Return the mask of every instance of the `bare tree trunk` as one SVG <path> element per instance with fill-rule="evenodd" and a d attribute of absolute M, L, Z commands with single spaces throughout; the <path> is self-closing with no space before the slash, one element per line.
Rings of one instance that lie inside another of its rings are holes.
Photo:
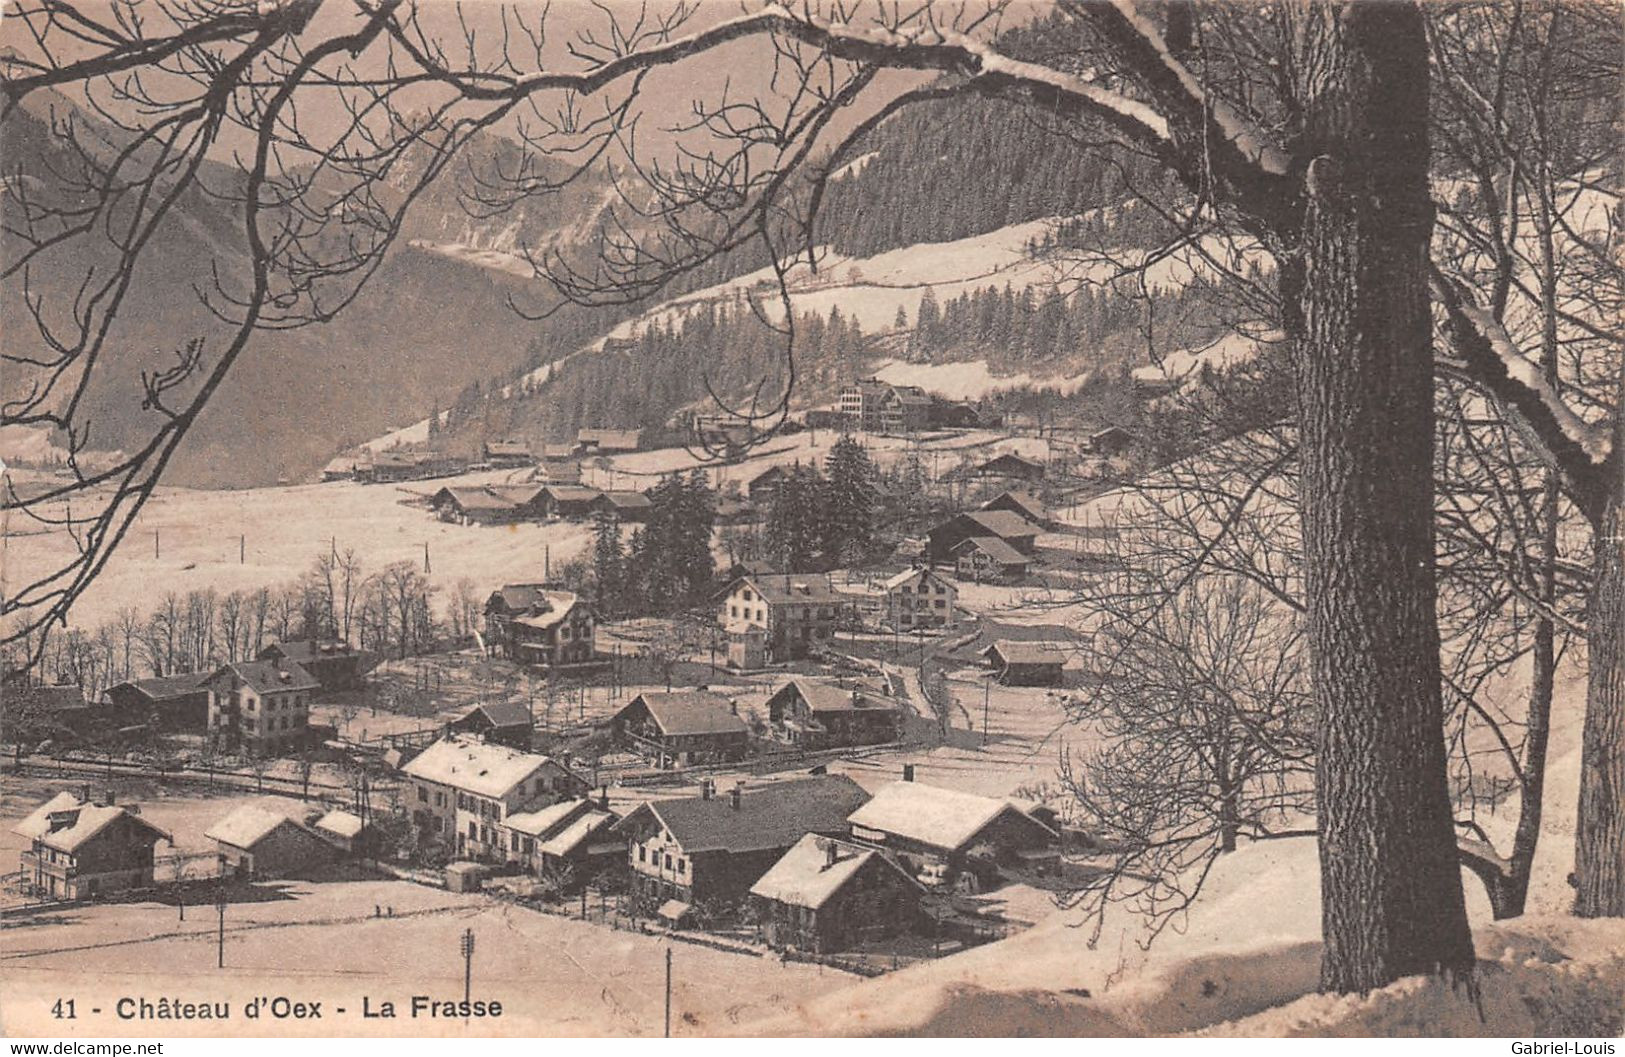
<path fill-rule="evenodd" d="M 1593 588 L 1588 603 L 1589 655 L 1588 692 L 1582 743 L 1580 800 L 1576 832 L 1574 914 L 1583 917 L 1625 916 L 1625 497 L 1615 488 L 1596 533 Z M 1616 445 L 1622 431 L 1616 429 Z"/>
<path fill-rule="evenodd" d="M 1301 446 L 1305 581 L 1312 675 L 1319 712 L 1317 783 L 1324 943 L 1322 988 L 1331 992 L 1362 992 L 1414 973 L 1468 974 L 1475 964 L 1459 871 L 1444 749 L 1432 514 L 1433 376 L 1426 260 L 1433 213 L 1428 190 L 1428 67 L 1421 14 L 1412 4 L 1352 4 L 1316 13 L 1332 47 L 1308 116 L 1311 149 L 1301 258 L 1281 268 L 1288 333 L 1295 339 Z"/>

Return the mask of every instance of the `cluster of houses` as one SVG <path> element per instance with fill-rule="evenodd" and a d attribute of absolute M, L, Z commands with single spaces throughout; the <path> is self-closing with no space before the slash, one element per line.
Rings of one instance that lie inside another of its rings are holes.
<path fill-rule="evenodd" d="M 458 475 L 475 469 L 512 469 L 538 466 L 547 480 L 566 483 L 580 480 L 580 459 L 594 456 L 635 452 L 642 448 L 642 430 L 586 428 L 579 430 L 575 441 L 534 447 L 522 441 L 507 439 L 484 442 L 479 462 L 440 451 L 399 448 L 378 452 L 362 449 L 335 457 L 322 471 L 323 481 L 356 480 L 365 483 L 395 483 Z"/>
<path fill-rule="evenodd" d="M 645 492 L 633 490 L 604 490 L 567 482 L 538 482 L 518 485 L 493 484 L 443 487 L 431 497 L 430 504 L 437 517 L 444 521 L 466 525 L 503 524 L 530 521 L 579 520 L 607 513 L 627 522 L 647 521 L 653 504 Z"/>

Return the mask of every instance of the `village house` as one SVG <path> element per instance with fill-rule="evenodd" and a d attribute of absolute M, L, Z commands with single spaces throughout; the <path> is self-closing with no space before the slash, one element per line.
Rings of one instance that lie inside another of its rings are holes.
<path fill-rule="evenodd" d="M 520 441 L 510 440 L 486 441 L 483 446 L 483 459 L 494 468 L 514 468 L 533 465 L 536 460 L 528 445 Z"/>
<path fill-rule="evenodd" d="M 614 741 L 654 760 L 660 768 L 743 760 L 749 749 L 750 728 L 738 714 L 736 705 L 724 696 L 703 689 L 668 692 L 648 692 L 637 695 L 610 720 Z"/>
<path fill-rule="evenodd" d="M 918 628 L 940 628 L 954 623 L 957 588 L 950 580 L 927 567 L 917 566 L 894 575 L 884 582 L 885 620 L 892 628 L 906 631 Z"/>
<path fill-rule="evenodd" d="M 838 406 L 850 427 L 865 432 L 899 435 L 921 431 L 930 425 L 932 399 L 918 386 L 894 385 L 870 377 L 844 387 L 840 392 Z"/>
<path fill-rule="evenodd" d="M 827 644 L 833 637 L 844 601 L 833 589 L 825 576 L 806 574 L 753 575 L 736 579 L 725 592 L 719 606 L 719 621 L 729 633 L 751 627 L 760 628 L 764 633 L 766 659 L 774 663 L 806 657 L 810 652 Z"/>
<path fill-rule="evenodd" d="M 749 889 L 763 939 L 776 950 L 794 948 L 824 955 L 910 932 L 922 919 L 923 886 L 878 850 L 831 837 L 808 834 L 794 845 Z"/>
<path fill-rule="evenodd" d="M 553 758 L 486 743 L 466 736 L 454 735 L 435 742 L 400 768 L 406 782 L 405 803 L 421 836 L 454 846 L 457 857 L 501 861 L 505 857 L 507 842 L 501 828 L 510 814 L 532 811 L 563 799 L 580 797 L 589 787 L 587 783 Z"/>
<path fill-rule="evenodd" d="M 606 793 L 599 801 L 584 798 L 566 800 L 532 811 L 508 815 L 503 826 L 508 835 L 507 860 L 521 864 L 523 871 L 540 878 L 550 878 L 559 884 L 559 894 L 578 891 L 603 872 L 624 867 L 627 842 L 614 828 L 621 816 L 608 809 Z"/>
<path fill-rule="evenodd" d="M 1031 492 L 1020 490 L 1007 490 L 981 504 L 979 509 L 985 511 L 1003 510 L 1015 513 L 1037 527 L 1051 527 L 1053 523 L 1051 516 L 1044 503 Z"/>
<path fill-rule="evenodd" d="M 638 451 L 641 445 L 642 431 L 638 429 L 597 429 L 585 428 L 578 431 L 576 449 L 577 453 L 606 454 L 629 453 Z"/>
<path fill-rule="evenodd" d="M 543 517 L 541 500 L 542 484 L 518 485 L 444 486 L 430 499 L 431 507 L 441 521 L 467 526 L 472 525 L 508 524 L 531 520 L 539 520 Z"/>
<path fill-rule="evenodd" d="M 380 657 L 339 640 L 306 638 L 271 644 L 263 648 L 257 656 L 258 660 L 297 664 L 320 684 L 322 693 L 329 694 L 365 689 L 366 676 L 378 663 Z"/>
<path fill-rule="evenodd" d="M 579 484 L 581 477 L 581 465 L 575 454 L 574 444 L 563 444 L 547 444 L 542 447 L 541 454 L 536 475 L 539 480 L 551 484 Z"/>
<path fill-rule="evenodd" d="M 532 502 L 540 518 L 551 520 L 572 520 L 589 518 L 593 512 L 595 504 L 602 494 L 598 489 L 578 485 L 549 483 L 540 490 Z"/>
<path fill-rule="evenodd" d="M 770 722 L 776 736 L 800 748 L 812 750 L 839 747 L 881 744 L 897 740 L 900 734 L 901 714 L 895 701 L 872 690 L 799 676 L 778 689 L 767 701 Z"/>
<path fill-rule="evenodd" d="M 1056 831 L 1010 802 L 903 780 L 884 787 L 850 815 L 850 836 L 855 842 L 883 849 L 927 888 L 976 893 L 999 886 L 1007 872 L 1033 872 L 1054 861 L 1060 844 Z"/>
<path fill-rule="evenodd" d="M 339 849 L 307 826 L 279 812 L 257 804 L 246 804 L 238 807 L 208 828 L 204 837 L 215 842 L 224 875 L 257 880 L 308 876 L 338 859 Z"/>
<path fill-rule="evenodd" d="M 360 816 L 348 811 L 336 809 L 324 814 L 312 824 L 313 831 L 343 854 L 360 856 L 372 854 L 377 850 L 377 834 L 374 828 L 366 823 Z"/>
<path fill-rule="evenodd" d="M 485 644 L 493 653 L 526 665 L 551 668 L 592 662 L 595 658 L 595 617 L 589 605 L 575 593 L 550 589 L 540 584 L 515 584 L 504 586 L 489 597 L 485 609 Z"/>
<path fill-rule="evenodd" d="M 1109 426 L 1092 434 L 1087 445 L 1092 453 L 1109 457 L 1118 455 L 1130 448 L 1135 442 L 1136 438 L 1133 433 L 1118 426 Z"/>
<path fill-rule="evenodd" d="M 531 748 L 534 725 L 534 718 L 526 705 L 509 699 L 478 704 L 447 725 L 447 732 L 474 736 L 483 741 L 525 751 Z"/>
<path fill-rule="evenodd" d="M 971 472 L 972 476 L 986 478 L 1008 478 L 1029 481 L 1039 481 L 1045 477 L 1046 469 L 1044 464 L 1014 453 L 1003 453 L 976 466 Z"/>
<path fill-rule="evenodd" d="M 679 905 L 662 907 L 663 916 L 676 920 L 694 904 L 726 905 L 746 897 L 751 886 L 786 852 L 808 833 L 837 836 L 845 830 L 847 817 L 869 798 L 849 777 L 825 775 L 770 783 L 747 791 L 740 785 L 720 797 L 712 780 L 706 780 L 698 796 L 647 802 L 628 815 L 617 827 L 628 839 L 628 860 L 635 889 L 654 902 L 674 901 Z"/>
<path fill-rule="evenodd" d="M 309 707 L 312 696 L 321 691 L 322 685 L 298 663 L 271 659 L 228 663 L 209 675 L 205 684 L 210 692 L 208 730 L 218 746 L 229 750 L 235 748 L 252 755 L 275 756 L 299 751 L 306 747 L 309 737 Z"/>
<path fill-rule="evenodd" d="M 93 801 L 87 789 L 80 796 L 66 791 L 56 794 L 15 826 L 12 832 L 29 842 L 21 852 L 20 873 L 24 885 L 33 893 L 48 899 L 71 900 L 90 899 L 124 890 L 150 887 L 153 883 L 154 847 L 159 840 L 173 844 L 170 834 L 144 819 L 136 806 L 122 807 L 115 805 L 111 794 L 101 801 Z"/>
<path fill-rule="evenodd" d="M 1077 648 L 1075 644 L 1051 641 L 1025 641 L 997 640 L 983 650 L 982 655 L 993 672 L 996 680 L 1004 685 L 1057 687 L 1063 684 L 1065 662 Z"/>
<path fill-rule="evenodd" d="M 950 553 L 956 576 L 960 581 L 976 583 L 1018 584 L 1025 580 L 1031 568 L 1032 560 L 1001 539 L 994 537 L 971 537 L 960 542 Z"/>
<path fill-rule="evenodd" d="M 123 682 L 108 688 L 104 693 L 114 722 L 122 726 L 156 720 L 158 729 L 169 732 L 200 733 L 207 729 L 209 710 L 209 689 L 203 684 L 209 673 L 191 672 Z"/>
<path fill-rule="evenodd" d="M 1036 541 L 1041 529 L 1020 515 L 1006 510 L 978 510 L 958 514 L 928 531 L 927 554 L 932 562 L 951 561 L 954 550 L 966 539 L 985 537 L 999 538 L 1021 554 L 1031 557 L 1036 552 Z"/>
<path fill-rule="evenodd" d="M 609 490 L 601 493 L 592 501 L 591 510 L 594 514 L 608 514 L 623 522 L 639 523 L 648 521 L 653 509 L 653 502 L 644 492 L 632 490 Z"/>
<path fill-rule="evenodd" d="M 976 428 L 987 424 L 981 412 L 974 406 L 965 402 L 936 399 L 931 402 L 928 415 L 928 423 L 934 427 L 957 428 Z"/>
<path fill-rule="evenodd" d="M 788 467 L 775 465 L 767 468 L 747 480 L 745 486 L 746 493 L 753 503 L 770 504 L 776 497 L 791 473 Z"/>

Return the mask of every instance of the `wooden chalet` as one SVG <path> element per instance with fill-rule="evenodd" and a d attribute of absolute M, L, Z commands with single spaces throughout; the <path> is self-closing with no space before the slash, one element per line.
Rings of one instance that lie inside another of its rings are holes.
<path fill-rule="evenodd" d="M 542 488 L 533 502 L 541 517 L 552 520 L 586 519 L 592 515 L 595 503 L 602 494 L 598 489 L 578 485 L 560 484 L 547 484 Z"/>
<path fill-rule="evenodd" d="M 536 459 L 528 445 L 520 441 L 510 440 L 486 441 L 483 446 L 483 459 L 494 468 L 514 468 L 533 465 Z"/>
<path fill-rule="evenodd" d="M 764 941 L 778 950 L 793 948 L 818 953 L 831 953 L 913 931 L 925 921 L 920 902 L 926 890 L 900 866 L 877 849 L 826 836 L 809 834 L 792 846 L 749 890 Z"/>
<path fill-rule="evenodd" d="M 812 750 L 839 747 L 873 745 L 895 741 L 900 736 L 901 714 L 895 701 L 870 689 L 846 686 L 813 678 L 797 677 L 778 689 L 766 702 L 774 734 L 796 747 Z"/>
<path fill-rule="evenodd" d="M 209 691 L 204 683 L 210 673 L 191 672 L 169 676 L 160 676 L 124 682 L 108 688 L 104 693 L 114 722 L 122 726 L 155 721 L 158 729 L 171 732 L 201 733 L 208 727 Z"/>
<path fill-rule="evenodd" d="M 745 486 L 746 493 L 753 503 L 767 504 L 772 502 L 791 475 L 790 468 L 776 465 L 767 468 L 747 480 Z"/>
<path fill-rule="evenodd" d="M 1049 641 L 1021 641 L 1000 639 L 994 642 L 981 652 L 1000 684 L 1022 686 L 1062 686 L 1065 661 L 1079 648 L 1073 643 Z"/>
<path fill-rule="evenodd" d="M 605 454 L 637 452 L 640 448 L 642 439 L 642 431 L 638 429 L 601 429 L 585 428 L 578 431 L 576 449 L 578 453 Z"/>
<path fill-rule="evenodd" d="M 621 817 L 607 807 L 607 795 L 598 801 L 582 798 L 561 801 L 533 811 L 508 814 L 502 826 L 507 835 L 506 861 L 520 864 L 524 871 L 534 876 L 553 879 L 560 884 L 560 892 L 577 892 L 602 872 L 622 868 L 626 854 L 626 841 L 615 828 Z"/>
<path fill-rule="evenodd" d="M 526 751 L 531 748 L 534 724 L 533 716 L 525 705 L 511 700 L 503 700 L 478 704 L 447 725 L 448 733 L 469 734 L 483 741 Z"/>
<path fill-rule="evenodd" d="M 1027 579 L 1033 560 L 1001 539 L 989 536 L 968 538 L 962 541 L 950 552 L 957 578 L 962 581 L 977 583 L 1017 584 Z"/>
<path fill-rule="evenodd" d="M 957 589 L 953 582 L 928 567 L 916 566 L 888 578 L 882 586 L 886 623 L 896 630 L 909 631 L 921 628 L 939 628 L 954 624 L 956 617 Z"/>
<path fill-rule="evenodd" d="M 628 839 L 628 862 L 635 888 L 652 901 L 674 900 L 681 906 L 665 908 L 666 917 L 677 918 L 694 904 L 726 905 L 736 903 L 787 851 L 808 834 L 839 836 L 846 830 L 848 816 L 868 800 L 868 795 L 848 777 L 827 775 L 775 782 L 745 791 L 741 783 L 724 796 L 717 795 L 714 783 L 707 779 L 699 796 L 647 802 L 628 815 L 617 828 Z"/>
<path fill-rule="evenodd" d="M 449 486 L 440 489 L 430 500 L 431 507 L 441 521 L 465 525 L 508 524 L 542 519 L 545 515 L 540 501 L 544 486 L 539 484 L 517 485 Z"/>
<path fill-rule="evenodd" d="M 1052 517 L 1043 501 L 1031 492 L 1022 490 L 1007 490 L 983 503 L 978 509 L 984 511 L 1004 510 L 1013 513 L 1025 519 L 1033 525 L 1040 527 L 1049 527 L 1053 525 Z"/>
<path fill-rule="evenodd" d="M 653 503 L 644 492 L 632 490 L 608 490 L 599 494 L 591 503 L 591 509 L 594 514 L 608 514 L 623 522 L 647 522 L 652 514 Z"/>
<path fill-rule="evenodd" d="M 308 638 L 270 644 L 262 649 L 257 656 L 258 660 L 296 664 L 318 682 L 322 693 L 326 694 L 365 689 L 367 676 L 380 660 L 377 654 L 361 650 L 344 641 L 333 639 L 312 639 Z"/>
<path fill-rule="evenodd" d="M 513 584 L 504 586 L 489 597 L 485 609 L 485 644 L 495 655 L 503 656 L 522 664 L 546 668 L 588 663 L 595 660 L 595 616 L 587 602 L 572 592 L 553 590 L 541 584 Z"/>
<path fill-rule="evenodd" d="M 720 694 L 702 690 L 640 693 L 611 719 L 611 728 L 616 742 L 653 759 L 662 767 L 737 761 L 744 758 L 749 748 L 750 728 L 738 714 L 736 704 Z"/>
<path fill-rule="evenodd" d="M 155 845 L 160 840 L 173 844 L 170 834 L 143 818 L 136 807 L 117 807 L 111 795 L 101 801 L 64 791 L 50 798 L 11 830 L 28 842 L 20 857 L 20 878 L 26 891 L 45 899 L 62 900 L 92 899 L 124 890 L 152 887 Z"/>
<path fill-rule="evenodd" d="M 932 562 L 949 561 L 954 550 L 966 539 L 982 537 L 998 538 L 1023 555 L 1032 556 L 1036 550 L 1036 541 L 1041 529 L 1021 515 L 1007 510 L 978 510 L 958 514 L 933 528 L 927 533 L 927 555 Z"/>
<path fill-rule="evenodd" d="M 214 841 L 226 873 L 244 879 L 264 879 L 308 876 L 335 861 L 341 849 L 306 825 L 279 812 L 256 804 L 244 804 L 210 826 L 204 838 Z"/>
<path fill-rule="evenodd" d="M 971 472 L 971 476 L 985 478 L 1008 478 L 1031 481 L 1039 481 L 1045 477 L 1046 469 L 1044 464 L 1014 453 L 1003 453 L 975 467 Z"/>
<path fill-rule="evenodd" d="M 1059 854 L 1059 833 L 1033 816 L 1007 801 L 906 781 L 891 783 L 851 814 L 849 824 L 851 840 L 884 850 L 927 888 L 977 893 L 998 886 L 1006 872 L 1029 871 Z"/>

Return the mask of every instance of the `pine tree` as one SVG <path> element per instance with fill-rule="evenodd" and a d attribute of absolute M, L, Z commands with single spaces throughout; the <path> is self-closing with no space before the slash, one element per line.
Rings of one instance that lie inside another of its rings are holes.
<path fill-rule="evenodd" d="M 594 520 L 593 566 L 597 592 L 597 602 L 600 612 L 606 616 L 622 616 L 625 611 L 625 588 L 627 557 L 622 544 L 619 519 L 608 513 L 599 513 Z"/>
<path fill-rule="evenodd" d="M 826 547 L 830 557 L 844 564 L 858 564 L 870 554 L 874 546 L 876 503 L 876 470 L 867 453 L 848 433 L 834 445 L 827 456 L 826 517 L 827 530 Z"/>

